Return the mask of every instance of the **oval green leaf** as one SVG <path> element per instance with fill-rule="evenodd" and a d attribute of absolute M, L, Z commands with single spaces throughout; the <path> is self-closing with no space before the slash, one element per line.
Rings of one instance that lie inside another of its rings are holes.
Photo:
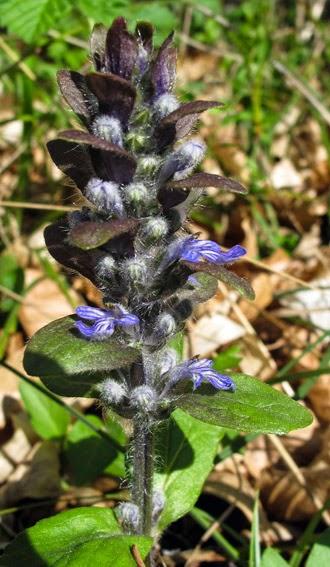
<path fill-rule="evenodd" d="M 312 421 L 312 414 L 300 404 L 265 383 L 244 374 L 229 373 L 235 383 L 237 389 L 233 392 L 216 390 L 210 386 L 203 386 L 193 393 L 182 395 L 178 400 L 176 405 L 183 409 L 196 418 L 208 423 L 245 432 L 254 432 L 284 434 L 296 429 L 308 426 Z"/>
<path fill-rule="evenodd" d="M 113 511 L 108 509 L 82 507 L 62 513 L 38 522 L 35 526 L 24 531 L 6 549 L 0 560 L 0 567 L 11 567 L 15 565 L 30 565 L 34 567 L 79 567 L 97 564 L 100 567 L 136 567 L 136 563 L 131 553 L 131 547 L 135 544 L 138 548 L 142 558 L 145 559 L 152 546 L 152 539 L 147 537 L 123 535 L 120 527 L 117 522 Z"/>
<path fill-rule="evenodd" d="M 219 442 L 223 435 L 222 428 L 203 423 L 183 411 L 176 409 L 166 424 L 160 427 L 157 438 L 159 460 L 162 467 L 156 472 L 155 481 L 155 488 L 163 492 L 165 496 L 165 507 L 161 515 L 158 528 L 162 530 L 168 525 L 190 511 L 199 497 L 203 485 L 213 466 L 214 459 Z"/>
<path fill-rule="evenodd" d="M 57 320 L 40 329 L 30 340 L 25 351 L 23 363 L 27 373 L 33 376 L 39 376 L 44 384 L 51 390 L 57 394 L 65 396 L 93 396 L 96 384 L 105 377 L 109 375 L 110 371 L 119 368 L 132 364 L 139 357 L 139 350 L 120 343 L 113 338 L 105 341 L 89 341 L 79 335 L 74 328 L 76 317 L 72 315 Z"/>
<path fill-rule="evenodd" d="M 70 415 L 66 409 L 54 401 L 48 396 L 35 388 L 27 382 L 21 381 L 19 385 L 20 393 L 31 422 L 32 427 L 41 438 L 48 440 L 61 438 L 65 435 L 70 421 Z"/>

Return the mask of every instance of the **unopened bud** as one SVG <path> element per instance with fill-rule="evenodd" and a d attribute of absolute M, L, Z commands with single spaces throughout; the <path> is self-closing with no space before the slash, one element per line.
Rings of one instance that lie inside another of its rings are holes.
<path fill-rule="evenodd" d="M 142 183 L 132 183 L 125 187 L 124 192 L 124 197 L 125 201 L 130 207 L 138 216 L 142 214 L 145 210 L 150 197 L 149 192 L 146 186 Z"/>
<path fill-rule="evenodd" d="M 144 147 L 147 141 L 147 138 L 145 134 L 141 132 L 134 130 L 131 131 L 131 132 L 127 134 L 126 139 L 126 141 L 130 148 L 132 152 L 137 152 L 141 151 Z"/>
<path fill-rule="evenodd" d="M 160 165 L 160 158 L 156 156 L 144 156 L 140 158 L 139 157 L 138 161 L 136 173 L 140 176 L 145 176 L 150 177 L 154 175 L 158 169 Z"/>
<path fill-rule="evenodd" d="M 155 389 L 147 385 L 143 385 L 139 386 L 132 391 L 130 397 L 130 405 L 137 410 L 143 413 L 152 412 L 156 407 L 158 397 Z"/>
<path fill-rule="evenodd" d="M 177 180 L 184 178 L 189 175 L 196 166 L 200 163 L 204 156 L 206 148 L 204 142 L 197 140 L 192 140 L 181 145 L 181 147 L 170 155 L 167 159 L 160 172 L 160 177 L 159 181 L 162 183 L 166 182 L 172 176 Z"/>
<path fill-rule="evenodd" d="M 171 314 L 167 313 L 161 313 L 157 318 L 155 323 L 153 335 L 152 335 L 154 339 L 158 340 L 162 340 L 166 338 L 175 333 L 176 329 L 176 322 L 174 318 Z"/>
<path fill-rule="evenodd" d="M 126 533 L 134 533 L 138 532 L 140 521 L 140 515 L 138 506 L 132 503 L 124 502 L 119 505 L 116 509 L 118 517 L 120 523 L 123 527 Z"/>
<path fill-rule="evenodd" d="M 96 206 L 98 210 L 117 215 L 118 216 L 123 216 L 125 212 L 120 194 L 118 185 L 109 181 L 104 181 L 98 178 L 92 178 L 88 183 L 85 190 L 85 195 L 88 200 Z"/>
<path fill-rule="evenodd" d="M 179 103 L 175 96 L 171 94 L 166 93 L 157 98 L 153 105 L 154 110 L 158 118 L 162 118 L 174 111 L 179 107 Z"/>
<path fill-rule="evenodd" d="M 99 396 L 101 400 L 106 406 L 115 405 L 121 403 L 126 396 L 127 392 L 125 385 L 121 384 L 113 379 L 109 378 L 101 382 L 98 386 Z"/>
<path fill-rule="evenodd" d="M 122 266 L 122 273 L 128 277 L 130 284 L 134 287 L 144 286 L 147 281 L 147 266 L 145 262 L 142 258 L 136 257 L 135 258 L 131 258 L 125 261 Z"/>
<path fill-rule="evenodd" d="M 105 115 L 101 115 L 96 117 L 92 125 L 92 130 L 95 135 L 103 139 L 119 146 L 123 146 L 122 133 L 122 129 L 120 121 L 116 118 L 111 116 Z"/>
<path fill-rule="evenodd" d="M 165 237 L 168 231 L 168 224 L 166 220 L 161 217 L 155 217 L 149 219 L 143 226 L 141 230 L 139 235 L 142 240 L 143 241 L 149 244 L 157 243 L 160 240 Z"/>
<path fill-rule="evenodd" d="M 102 278 L 109 278 L 113 275 L 115 267 L 115 262 L 114 258 L 110 255 L 107 255 L 98 262 L 96 268 L 99 277 Z"/>

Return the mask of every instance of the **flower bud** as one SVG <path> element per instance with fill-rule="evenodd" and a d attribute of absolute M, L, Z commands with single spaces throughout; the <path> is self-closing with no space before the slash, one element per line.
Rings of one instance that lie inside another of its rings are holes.
<path fill-rule="evenodd" d="M 204 156 L 206 148 L 204 142 L 197 140 L 192 140 L 181 145 L 181 147 L 170 155 L 165 162 L 160 172 L 160 183 L 164 183 L 172 176 L 177 180 L 187 177 L 198 164 L 200 163 Z"/>
<path fill-rule="evenodd" d="M 139 234 L 142 241 L 148 244 L 155 244 L 160 240 L 165 237 L 168 231 L 168 224 L 166 220 L 158 216 L 159 217 L 150 218 L 143 226 Z"/>
<path fill-rule="evenodd" d="M 147 136 L 139 131 L 135 130 L 132 130 L 132 131 L 128 133 L 126 137 L 126 141 L 129 146 L 131 151 L 133 152 L 137 152 L 141 151 L 144 147 L 147 141 Z"/>
<path fill-rule="evenodd" d="M 116 118 L 108 115 L 101 115 L 96 117 L 92 125 L 92 132 L 97 136 L 107 141 L 119 146 L 123 146 L 122 133 L 122 129 L 120 121 Z"/>
<path fill-rule="evenodd" d="M 127 394 L 126 386 L 122 384 L 113 379 L 109 378 L 101 382 L 98 386 L 99 396 L 101 400 L 106 406 L 110 406 L 113 404 L 117 405 L 123 401 Z"/>
<path fill-rule="evenodd" d="M 125 201 L 138 216 L 142 214 L 145 210 L 150 197 L 149 192 L 146 186 L 142 183 L 132 183 L 125 187 L 124 192 L 124 197 Z"/>
<path fill-rule="evenodd" d="M 143 385 L 139 386 L 132 391 L 130 397 L 130 405 L 134 408 L 142 413 L 152 412 L 156 408 L 158 396 L 156 390 L 148 385 Z"/>
<path fill-rule="evenodd" d="M 179 107 L 179 103 L 175 96 L 171 94 L 166 93 L 157 98 L 153 105 L 154 110 L 157 117 L 161 119 L 177 109 Z"/>
<path fill-rule="evenodd" d="M 136 172 L 138 176 L 144 176 L 151 177 L 155 174 L 158 169 L 160 165 L 160 158 L 156 156 L 148 155 L 146 156 L 140 157 L 138 160 L 137 168 Z"/>
<path fill-rule="evenodd" d="M 130 285 L 134 287 L 138 287 L 145 286 L 147 281 L 147 266 L 143 258 L 139 257 L 135 257 L 127 260 L 122 264 L 122 273 L 127 276 L 129 281 Z"/>
<path fill-rule="evenodd" d="M 109 278 L 114 275 L 115 265 L 115 261 L 114 259 L 111 255 L 107 255 L 98 262 L 96 267 L 97 273 L 100 278 Z"/>
<path fill-rule="evenodd" d="M 176 322 L 174 318 L 171 314 L 167 313 L 161 313 L 157 318 L 154 326 L 154 330 L 151 337 L 153 340 L 157 342 L 165 339 L 171 335 L 176 332 Z"/>
<path fill-rule="evenodd" d="M 123 527 L 126 533 L 134 533 L 138 532 L 140 520 L 140 515 L 138 506 L 132 503 L 126 502 L 120 504 L 116 509 L 118 517 L 120 523 Z"/>
<path fill-rule="evenodd" d="M 85 190 L 85 195 L 88 200 L 96 206 L 99 211 L 114 214 L 118 216 L 123 216 L 125 212 L 120 194 L 118 185 L 109 181 L 104 181 L 98 178 L 92 178 L 88 183 Z"/>

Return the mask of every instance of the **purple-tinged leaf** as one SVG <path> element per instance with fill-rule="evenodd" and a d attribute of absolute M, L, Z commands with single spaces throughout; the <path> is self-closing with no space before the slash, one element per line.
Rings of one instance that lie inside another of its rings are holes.
<path fill-rule="evenodd" d="M 137 56 L 137 41 L 133 34 L 128 32 L 126 20 L 121 17 L 117 17 L 113 22 L 108 31 L 106 39 L 105 70 L 128 80 L 130 79 L 134 68 Z"/>
<path fill-rule="evenodd" d="M 103 245 L 113 238 L 129 232 L 134 232 L 138 229 L 139 221 L 136 219 L 115 219 L 109 222 L 99 223 L 91 221 L 82 222 L 71 229 L 69 239 L 71 244 L 85 250 L 91 250 Z"/>
<path fill-rule="evenodd" d="M 98 111 L 98 103 L 97 99 L 94 95 L 88 88 L 85 77 L 78 72 L 66 70 L 62 70 L 57 73 L 57 80 L 62 94 L 66 101 L 73 110 L 85 124 L 89 124 Z"/>
<path fill-rule="evenodd" d="M 170 208 L 184 202 L 192 189 L 211 187 L 215 187 L 232 192 L 242 194 L 246 194 L 247 192 L 246 188 L 236 180 L 222 176 L 201 172 L 203 173 L 197 173 L 184 179 L 176 180 L 172 180 L 166 183 L 166 185 L 162 186 L 158 193 L 158 201 L 166 208 Z"/>
<path fill-rule="evenodd" d="M 177 52 L 173 44 L 173 34 L 172 32 L 160 47 L 155 60 L 152 66 L 151 75 L 151 82 L 153 89 L 153 96 L 158 97 L 172 91 L 174 87 L 176 76 L 176 66 Z"/>
<path fill-rule="evenodd" d="M 50 155 L 53 161 L 60 170 L 66 175 L 72 179 L 79 189 L 83 192 L 88 182 L 95 174 L 90 155 L 87 148 L 83 146 L 77 145 L 77 143 L 61 139 L 56 139 L 47 143 L 47 147 Z"/>
<path fill-rule="evenodd" d="M 59 134 L 59 138 L 87 146 L 91 149 L 91 157 L 94 168 L 98 177 L 105 180 L 110 180 L 120 184 L 123 183 L 128 183 L 132 180 L 136 167 L 136 161 L 133 155 L 120 147 L 105 140 L 83 131 L 75 130 L 67 130 Z"/>
<path fill-rule="evenodd" d="M 153 44 L 153 39 L 154 29 L 151 23 L 146 21 L 141 21 L 136 24 L 135 34 L 137 38 L 149 54 L 152 50 Z"/>
<path fill-rule="evenodd" d="M 199 117 L 199 114 L 209 109 L 217 107 L 221 105 L 221 103 L 213 101 L 193 101 L 182 105 L 171 113 L 162 119 L 155 129 L 154 136 L 159 149 L 163 149 L 170 144 L 190 134 L 192 129 L 195 125 Z"/>
<path fill-rule="evenodd" d="M 173 189 L 188 189 L 206 187 L 214 187 L 236 193 L 243 194 L 247 194 L 247 189 L 240 183 L 234 179 L 221 176 L 214 174 L 207 173 L 201 172 L 202 173 L 197 173 L 185 179 L 175 180 L 169 181 L 166 186 Z"/>
<path fill-rule="evenodd" d="M 95 271 L 96 264 L 103 258 L 105 254 L 97 250 L 89 251 L 85 251 L 76 246 L 69 244 L 68 240 L 69 234 L 69 226 L 66 220 L 61 219 L 45 228 L 44 235 L 46 245 L 50 253 L 55 260 L 67 268 L 79 273 L 89 279 L 95 284 L 97 284 L 97 277 Z"/>
<path fill-rule="evenodd" d="M 229 271 L 225 268 L 223 266 L 207 262 L 193 262 L 181 261 L 180 263 L 191 270 L 191 273 L 198 272 L 202 272 L 207 273 L 214 276 L 227 285 L 231 287 L 241 295 L 251 300 L 255 299 L 255 294 L 253 289 L 248 281 L 234 273 Z"/>
<path fill-rule="evenodd" d="M 92 73 L 86 76 L 86 82 L 90 90 L 95 96 L 99 103 L 101 112 L 105 114 L 111 114 L 120 120 L 123 124 L 127 124 L 127 122 L 133 109 L 136 95 L 136 90 L 132 84 L 119 76 L 108 73 Z"/>
<path fill-rule="evenodd" d="M 105 59 L 105 48 L 107 32 L 107 28 L 102 24 L 95 24 L 92 31 L 90 41 L 90 51 L 94 62 L 95 70 L 100 71 L 104 69 Z"/>

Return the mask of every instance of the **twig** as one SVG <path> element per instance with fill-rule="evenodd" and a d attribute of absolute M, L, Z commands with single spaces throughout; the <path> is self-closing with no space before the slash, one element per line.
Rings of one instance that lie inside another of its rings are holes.
<path fill-rule="evenodd" d="M 48 36 L 55 39 L 60 39 L 68 43 L 69 44 L 79 47 L 85 50 L 89 50 L 89 43 L 85 41 L 70 35 L 62 34 L 55 30 L 49 30 L 48 32 Z"/>
<path fill-rule="evenodd" d="M 181 40 L 192 47 L 200 51 L 208 53 L 216 56 L 217 57 L 226 57 L 235 61 L 242 62 L 242 58 L 239 54 L 220 50 L 216 48 L 212 48 L 208 45 L 193 39 L 183 33 L 177 33 L 177 35 Z"/>
<path fill-rule="evenodd" d="M 38 203 L 29 203 L 25 202 L 13 201 L 2 200 L 0 203 L 0 207 L 17 208 L 34 209 L 39 210 L 62 211 L 66 212 L 69 211 L 79 210 L 79 207 L 70 206 L 54 205 Z"/>
<path fill-rule="evenodd" d="M 26 144 L 22 144 L 9 158 L 2 166 L 0 169 L 0 175 L 1 175 L 18 159 L 25 150 L 26 148 Z"/>
<path fill-rule="evenodd" d="M 195 9 L 200 12 L 209 17 L 221 25 L 227 28 L 231 27 L 230 26 L 230 23 L 227 19 L 222 16 L 218 14 L 216 14 L 209 8 L 201 3 L 197 4 L 194 4 Z"/>
<path fill-rule="evenodd" d="M 193 6 L 189 4 L 186 8 L 184 14 L 183 24 L 182 29 L 183 36 L 190 37 L 190 34 L 189 36 L 192 21 L 193 11 Z M 181 40 L 180 44 L 179 51 L 181 57 L 184 57 L 186 49 L 186 42 L 185 42 Z"/>
<path fill-rule="evenodd" d="M 283 444 L 283 443 L 277 436 L 273 434 L 269 434 L 268 437 L 273 445 L 277 450 L 291 472 L 299 484 L 305 491 L 310 498 L 317 509 L 322 508 L 324 504 L 318 496 L 313 493 L 309 487 L 305 478 L 303 474 Z M 322 518 L 327 525 L 330 525 L 330 515 L 328 511 L 324 510 L 322 514 Z"/>
<path fill-rule="evenodd" d="M 321 101 L 319 101 L 309 87 L 308 87 L 299 80 L 284 64 L 277 60 L 272 60 L 272 63 L 276 70 L 277 70 L 282 74 L 287 77 L 292 84 L 311 104 L 320 114 L 327 124 L 330 125 L 330 112 Z"/>
<path fill-rule="evenodd" d="M 136 545 L 137 544 L 133 544 L 130 549 L 132 555 L 136 563 L 137 567 L 146 567 L 146 566 L 142 558 L 138 548 Z"/>
<path fill-rule="evenodd" d="M 36 75 L 33 72 L 24 62 L 20 61 L 20 58 L 14 50 L 6 43 L 2 37 L 0 37 L 0 46 L 6 54 L 16 65 L 17 62 L 17 64 L 22 71 L 27 77 L 33 81 L 37 80 L 36 79 Z"/>
<path fill-rule="evenodd" d="M 319 288 L 313 284 L 311 284 L 284 271 L 279 271 L 269 266 L 265 263 L 259 260 L 254 259 L 248 256 L 244 256 L 244 260 L 251 264 L 261 268 L 267 271 L 289 280 L 305 288 L 313 289 L 314 290 Z"/>
<path fill-rule="evenodd" d="M 27 383 L 46 396 L 51 399 L 60 406 L 73 416 L 81 421 L 88 427 L 115 447 L 119 451 L 124 451 L 124 447 L 120 445 L 117 441 L 110 436 L 106 430 L 93 425 L 82 413 L 77 410 L 72 406 L 68 405 L 60 398 L 45 388 L 37 382 L 29 378 L 12 366 L 4 361 L 0 359 L 0 365 L 10 371 L 22 380 Z"/>

